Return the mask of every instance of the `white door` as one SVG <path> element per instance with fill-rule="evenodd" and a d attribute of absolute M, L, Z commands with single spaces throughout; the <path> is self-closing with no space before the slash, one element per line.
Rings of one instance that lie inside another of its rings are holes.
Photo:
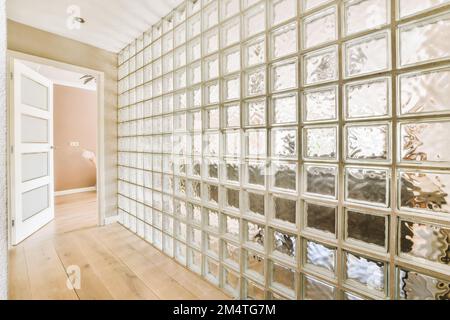
<path fill-rule="evenodd" d="M 16 245 L 54 219 L 54 190 L 53 167 L 53 86 L 52 82 L 18 61 L 14 61 L 12 68 L 12 94 L 11 105 L 13 109 L 11 113 L 11 176 L 12 244 Z"/>

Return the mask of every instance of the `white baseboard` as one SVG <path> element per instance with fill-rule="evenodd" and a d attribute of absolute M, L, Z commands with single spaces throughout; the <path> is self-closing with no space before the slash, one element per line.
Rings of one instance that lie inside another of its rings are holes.
<path fill-rule="evenodd" d="M 107 217 L 104 219 L 104 224 L 105 226 L 108 225 L 115 223 L 118 221 L 118 215 L 115 216 Z"/>
<path fill-rule="evenodd" d="M 74 194 L 79 193 L 96 191 L 96 186 L 92 186 L 94 187 L 90 187 L 84 188 L 74 189 L 59 191 L 55 191 L 55 196 L 60 196 Z"/>

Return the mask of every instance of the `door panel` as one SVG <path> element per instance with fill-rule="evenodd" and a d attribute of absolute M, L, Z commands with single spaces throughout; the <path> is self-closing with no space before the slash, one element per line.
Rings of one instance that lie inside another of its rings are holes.
<path fill-rule="evenodd" d="M 44 226 L 54 218 L 53 147 L 53 86 L 52 82 L 18 61 L 13 62 L 13 92 L 12 105 L 13 109 L 12 118 L 13 133 L 11 139 L 12 150 L 11 157 L 11 205 L 13 221 L 12 236 L 12 243 L 16 245 Z"/>

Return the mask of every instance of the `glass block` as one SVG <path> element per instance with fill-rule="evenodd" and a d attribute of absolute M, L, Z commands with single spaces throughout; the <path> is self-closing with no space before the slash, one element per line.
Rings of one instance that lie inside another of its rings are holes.
<path fill-rule="evenodd" d="M 399 188 L 400 196 L 400 208 L 409 211 L 415 211 L 423 213 L 437 213 L 450 214 L 450 176 L 447 172 L 439 171 L 431 172 L 427 171 L 401 170 L 399 174 L 400 183 Z"/>
<path fill-rule="evenodd" d="M 271 19 L 270 21 L 272 26 L 276 25 L 283 22 L 295 17 L 297 13 L 297 0 L 270 0 L 270 13 Z"/>
<path fill-rule="evenodd" d="M 389 205 L 389 180 L 390 172 L 385 169 L 375 169 L 353 168 L 346 168 L 346 200 L 348 201 L 375 206 L 388 207 Z"/>
<path fill-rule="evenodd" d="M 329 42 L 337 40 L 338 33 L 337 32 L 337 7 L 334 6 L 314 14 L 304 19 L 303 24 L 303 48 L 308 49 Z"/>
<path fill-rule="evenodd" d="M 239 266 L 240 264 L 240 249 L 238 246 L 226 241 L 227 242 L 223 242 L 223 249 L 224 247 L 223 254 L 223 258 L 225 262 L 235 266 Z"/>
<path fill-rule="evenodd" d="M 297 93 L 290 93 L 283 95 L 273 96 L 271 105 L 272 109 L 272 124 L 293 124 L 297 123 Z"/>
<path fill-rule="evenodd" d="M 224 99 L 227 100 L 235 100 L 240 98 L 240 75 L 236 75 L 238 76 L 233 76 L 226 78 L 223 80 L 224 86 Z"/>
<path fill-rule="evenodd" d="M 201 18 L 200 14 L 197 14 L 189 19 L 187 23 L 188 31 L 188 38 L 191 39 L 200 34 L 201 30 Z"/>
<path fill-rule="evenodd" d="M 230 17 L 234 16 L 235 14 L 239 13 L 240 9 L 240 1 L 238 0 L 223 0 L 219 2 L 222 4 L 222 8 L 220 16 L 221 20 L 225 20 Z"/>
<path fill-rule="evenodd" d="M 174 55 L 174 67 L 177 68 L 181 67 L 186 65 L 186 47 L 184 46 L 181 47 L 175 50 Z"/>
<path fill-rule="evenodd" d="M 215 2 L 214 3 L 203 9 L 203 26 L 204 30 L 206 30 L 218 24 L 219 20 L 219 15 L 218 4 L 219 3 Z"/>
<path fill-rule="evenodd" d="M 266 23 L 265 18 L 266 15 L 265 10 L 265 4 L 263 3 L 253 7 L 244 13 L 243 23 L 244 33 L 244 37 L 247 38 L 257 34 L 264 31 L 266 27 Z"/>
<path fill-rule="evenodd" d="M 240 17 L 236 17 L 238 18 L 233 19 L 226 23 L 221 27 L 222 37 L 221 42 L 222 40 L 221 46 L 224 48 L 237 43 L 240 41 Z"/>
<path fill-rule="evenodd" d="M 249 67 L 260 64 L 265 62 L 265 54 L 266 50 L 265 45 L 265 38 L 266 37 L 262 36 L 248 42 L 244 44 L 244 52 L 245 56 L 244 59 L 245 67 Z"/>
<path fill-rule="evenodd" d="M 448 288 L 450 288 L 450 281 L 447 279 L 441 279 L 423 274 L 418 272 L 404 269 L 397 269 L 398 274 L 397 293 L 397 298 L 403 300 L 449 300 L 448 292 Z"/>
<path fill-rule="evenodd" d="M 178 90 L 186 87 L 187 83 L 187 79 L 186 70 L 187 69 L 183 68 L 178 70 L 175 72 L 174 82 L 174 86 L 175 90 Z"/>
<path fill-rule="evenodd" d="M 218 82 L 214 82 L 205 85 L 205 95 L 206 103 L 209 104 L 215 104 L 219 103 L 220 95 L 220 90 Z"/>
<path fill-rule="evenodd" d="M 306 183 L 306 193 L 316 196 L 323 197 L 327 197 L 336 198 L 337 192 L 337 168 L 333 166 L 323 166 L 305 165 Z"/>
<path fill-rule="evenodd" d="M 165 35 L 164 34 L 163 41 L 162 50 L 163 54 L 164 54 L 172 50 L 174 45 L 174 42 L 173 33 L 171 32 Z"/>
<path fill-rule="evenodd" d="M 225 127 L 229 128 L 234 127 L 239 127 L 240 125 L 240 105 L 238 104 L 232 104 L 224 106 L 224 120 Z"/>
<path fill-rule="evenodd" d="M 223 54 L 223 73 L 226 74 L 232 73 L 240 70 L 241 63 L 240 62 L 240 49 L 238 46 L 227 51 Z"/>
<path fill-rule="evenodd" d="M 201 0 L 197 0 L 195 1 L 191 1 L 187 2 L 188 6 L 188 10 L 187 11 L 189 16 L 196 13 L 197 12 L 201 10 L 202 5 L 202 1 Z"/>
<path fill-rule="evenodd" d="M 349 35 L 368 30 L 377 28 L 381 26 L 389 23 L 390 15 L 390 1 L 386 0 L 364 0 L 362 1 L 349 1 L 344 4 L 344 21 L 345 34 Z"/>
<path fill-rule="evenodd" d="M 225 232 L 230 235 L 234 237 L 239 237 L 240 231 L 240 223 L 238 218 L 236 218 L 229 216 L 225 216 Z"/>
<path fill-rule="evenodd" d="M 334 127 L 310 128 L 304 128 L 304 134 L 306 137 L 305 154 L 305 158 L 313 159 L 332 160 L 337 159 L 337 127 L 333 126 Z"/>
<path fill-rule="evenodd" d="M 161 59 L 159 59 L 154 62 L 152 67 L 153 71 L 153 79 L 155 79 L 161 76 L 162 74 L 162 63 Z"/>
<path fill-rule="evenodd" d="M 291 268 L 275 262 L 270 262 L 271 270 L 271 285 L 280 289 L 286 291 L 290 294 L 288 295 L 294 296 L 295 286 L 296 281 L 295 280 L 295 270 Z"/>
<path fill-rule="evenodd" d="M 448 121 L 420 121 L 412 123 L 400 123 L 399 127 L 400 131 L 401 153 L 401 160 L 405 162 L 424 164 L 424 163 L 437 164 L 443 164 L 450 162 L 450 150 L 448 150 L 450 133 L 450 120 Z"/>
<path fill-rule="evenodd" d="M 204 60 L 204 66 L 205 80 L 210 80 L 219 77 L 219 58 L 218 54 L 208 58 Z"/>
<path fill-rule="evenodd" d="M 385 263 L 369 259 L 355 255 L 350 253 L 345 253 L 345 261 L 346 276 L 348 280 L 351 280 L 362 286 L 366 287 L 367 289 L 376 291 L 380 292 L 384 292 L 385 286 Z"/>
<path fill-rule="evenodd" d="M 355 160 L 376 161 L 385 161 L 390 159 L 390 132 L 388 124 L 381 124 L 379 125 L 370 125 L 346 126 L 345 130 L 346 134 L 346 144 L 347 146 L 346 151 L 347 159 Z"/>
<path fill-rule="evenodd" d="M 246 292 L 245 299 L 250 300 L 264 300 L 265 298 L 265 293 L 264 288 L 250 281 L 246 280 Z"/>
<path fill-rule="evenodd" d="M 264 273 L 264 268 L 265 260 L 263 256 L 254 252 L 250 251 L 246 251 L 246 258 L 245 271 L 246 273 L 254 275 L 256 277 L 260 278 L 264 277 L 265 271 Z"/>
<path fill-rule="evenodd" d="M 248 184 L 261 187 L 265 186 L 265 164 L 264 162 L 256 161 L 249 161 L 246 166 L 246 170 L 247 182 Z"/>
<path fill-rule="evenodd" d="M 391 100 L 390 89 L 391 84 L 389 78 L 378 78 L 369 80 L 352 83 L 345 85 L 345 99 L 346 117 L 349 119 L 354 119 L 378 117 L 386 116 L 390 114 L 390 98 Z"/>
<path fill-rule="evenodd" d="M 311 203 L 305 203 L 306 225 L 307 228 L 311 228 L 320 231 L 333 234 L 336 234 L 336 217 L 337 211 L 335 207 L 331 207 L 323 205 Z"/>
<path fill-rule="evenodd" d="M 192 62 L 197 60 L 201 58 L 202 43 L 200 37 L 197 38 L 189 42 L 187 48 L 188 53 L 187 58 L 188 58 L 188 62 Z"/>
<path fill-rule="evenodd" d="M 212 255 L 213 256 L 218 257 L 219 255 L 219 238 L 210 234 L 206 234 L 206 246 L 208 253 Z"/>
<path fill-rule="evenodd" d="M 349 77 L 377 72 L 386 71 L 390 68 L 391 61 L 390 60 L 390 34 L 387 30 L 382 32 L 377 33 L 345 43 L 344 47 L 345 53 L 345 76 Z"/>
<path fill-rule="evenodd" d="M 227 159 L 225 162 L 225 179 L 230 183 L 239 183 L 240 177 L 240 165 L 238 161 L 232 160 Z"/>
<path fill-rule="evenodd" d="M 202 79 L 202 74 L 201 70 L 202 70 L 200 62 L 192 64 L 188 68 L 188 84 L 190 85 L 194 85 L 200 83 Z"/>
<path fill-rule="evenodd" d="M 246 202 L 247 204 L 246 213 L 252 214 L 256 215 L 260 217 L 264 217 L 265 215 L 265 201 L 264 194 L 261 194 L 253 192 L 246 192 Z"/>
<path fill-rule="evenodd" d="M 417 72 L 400 75 L 398 79 L 399 89 L 398 96 L 401 115 L 413 115 L 443 113 L 450 113 L 450 68 L 445 68 L 421 72 Z"/>
<path fill-rule="evenodd" d="M 233 272 L 226 268 L 224 268 L 224 276 L 223 274 L 224 281 L 223 279 L 224 285 L 224 289 L 234 297 L 238 298 L 239 296 L 239 288 L 240 290 L 239 283 L 240 276 L 237 273 Z"/>
<path fill-rule="evenodd" d="M 264 247 L 265 231 L 265 227 L 262 225 L 250 222 L 246 222 L 245 224 L 246 232 L 246 241 L 263 249 Z"/>
<path fill-rule="evenodd" d="M 187 16 L 187 7 L 184 3 L 174 10 L 174 24 L 177 25 L 185 21 Z"/>
<path fill-rule="evenodd" d="M 230 189 L 226 189 L 225 192 L 226 203 L 225 201 L 226 208 L 227 207 L 234 210 L 239 210 L 240 206 L 239 202 L 240 200 L 240 194 L 238 190 Z"/>
<path fill-rule="evenodd" d="M 450 227 L 445 228 L 437 225 L 410 222 L 401 220 L 400 225 L 399 245 L 401 254 L 439 264 L 450 265 L 450 257 L 448 254 L 448 249 L 450 246 Z"/>
<path fill-rule="evenodd" d="M 209 209 L 206 209 L 206 222 L 208 227 L 216 231 L 220 230 L 219 229 L 219 214 L 217 211 Z"/>
<path fill-rule="evenodd" d="M 188 248 L 188 268 L 197 273 L 201 273 L 202 260 L 202 256 L 201 253 L 196 250 Z"/>
<path fill-rule="evenodd" d="M 272 250 L 276 253 L 280 255 L 289 259 L 290 260 L 295 259 L 296 255 L 297 240 L 296 236 L 291 234 L 276 230 L 272 230 L 272 243 L 273 245 Z"/>
<path fill-rule="evenodd" d="M 196 87 L 192 89 L 191 88 L 188 92 L 188 96 L 189 106 L 191 108 L 200 107 L 202 104 L 202 92 L 201 87 Z"/>
<path fill-rule="evenodd" d="M 293 89 L 297 87 L 297 70 L 298 66 L 297 63 L 297 59 L 285 61 L 275 64 L 271 66 L 272 78 L 272 92 L 274 92 L 286 90 Z"/>
<path fill-rule="evenodd" d="M 297 129 L 271 129 L 272 152 L 271 152 L 272 156 L 278 157 L 295 158 L 297 155 Z"/>
<path fill-rule="evenodd" d="M 292 224 L 296 224 L 297 201 L 295 200 L 287 199 L 275 196 L 274 196 L 272 200 L 272 206 L 273 218 L 279 220 L 283 222 Z"/>
<path fill-rule="evenodd" d="M 315 278 L 304 276 L 304 298 L 307 300 L 335 300 L 335 294 L 336 288 L 324 282 L 315 279 Z"/>
<path fill-rule="evenodd" d="M 336 86 L 328 87 L 303 92 L 303 99 L 305 114 L 305 122 L 326 121 L 333 120 L 337 119 L 338 91 Z"/>
<path fill-rule="evenodd" d="M 236 156 L 240 155 L 240 131 L 236 130 L 234 131 L 230 131 L 225 133 L 225 154 L 228 156 Z"/>
<path fill-rule="evenodd" d="M 216 28 L 203 35 L 203 47 L 204 53 L 205 55 L 210 54 L 216 52 L 219 48 L 219 32 L 217 28 Z"/>
<path fill-rule="evenodd" d="M 258 69 L 252 70 L 247 72 L 245 80 L 246 80 L 246 95 L 249 96 L 261 95 L 266 93 L 266 75 L 265 68 L 260 68 Z"/>
<path fill-rule="evenodd" d="M 267 130 L 264 129 L 260 130 L 250 130 L 246 132 L 246 135 L 247 155 L 251 157 L 265 157 L 266 155 L 266 131 Z"/>
<path fill-rule="evenodd" d="M 310 53 L 304 56 L 304 67 L 305 77 L 304 81 L 306 85 L 316 84 L 324 82 L 337 80 L 338 76 L 338 66 L 337 47 L 333 45 L 333 47 Z"/>
<path fill-rule="evenodd" d="M 282 189 L 286 191 L 295 192 L 297 189 L 297 164 L 294 162 L 276 161 L 272 161 L 272 167 L 273 187 L 278 189 Z"/>
<path fill-rule="evenodd" d="M 256 100 L 252 100 L 245 102 L 245 117 L 246 121 L 245 121 L 247 126 L 264 126 L 266 122 L 266 100 L 264 99 L 258 99 Z"/>
<path fill-rule="evenodd" d="M 304 12 L 305 11 L 311 10 L 315 8 L 326 4 L 327 3 L 331 2 L 333 0 L 301 0 L 302 2 Z"/>
<path fill-rule="evenodd" d="M 202 244 L 202 233 L 200 229 L 190 227 L 189 237 L 189 241 L 190 245 L 196 248 L 200 249 Z"/>
<path fill-rule="evenodd" d="M 220 114 L 218 106 L 217 108 L 212 108 L 205 110 L 205 114 L 206 126 L 207 129 L 219 129 L 220 125 Z"/>
<path fill-rule="evenodd" d="M 161 39 L 160 39 L 156 41 L 152 44 L 152 54 L 154 59 L 161 57 L 162 50 L 162 46 Z"/>
<path fill-rule="evenodd" d="M 325 271 L 335 273 L 336 257 L 336 249 L 323 245 L 313 241 L 305 241 L 306 251 L 306 266 L 311 266 Z"/>
<path fill-rule="evenodd" d="M 384 248 L 387 246 L 388 224 L 388 220 L 385 216 L 369 214 L 352 210 L 346 210 L 346 238 L 364 242 L 371 245 L 379 246 Z"/>
<path fill-rule="evenodd" d="M 219 169 L 219 161 L 216 159 L 210 158 L 206 158 L 204 162 L 205 162 L 206 170 L 206 177 L 210 179 L 218 179 Z"/>
<path fill-rule="evenodd" d="M 450 2 L 450 0 L 398 0 L 399 14 L 401 18 L 419 13 L 428 10 L 432 9 Z"/>
<path fill-rule="evenodd" d="M 271 55 L 272 59 L 276 59 L 285 56 L 290 55 L 297 52 L 297 25 L 295 22 L 281 27 L 275 30 L 271 34 Z"/>

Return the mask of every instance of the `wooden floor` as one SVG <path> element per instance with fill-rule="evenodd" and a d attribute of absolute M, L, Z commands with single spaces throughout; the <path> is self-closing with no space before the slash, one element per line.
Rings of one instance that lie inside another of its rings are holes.
<path fill-rule="evenodd" d="M 65 299 L 69 300 L 84 299 L 183 299 L 187 300 L 204 299 L 229 299 L 224 293 L 195 274 L 184 268 L 135 235 L 117 224 L 104 227 L 97 227 L 96 196 L 94 192 L 65 196 L 56 198 L 55 220 L 9 251 L 9 299 Z M 69 289 L 67 285 L 68 275 L 67 270 L 68 266 L 79 266 L 81 273 L 81 289 Z"/>

